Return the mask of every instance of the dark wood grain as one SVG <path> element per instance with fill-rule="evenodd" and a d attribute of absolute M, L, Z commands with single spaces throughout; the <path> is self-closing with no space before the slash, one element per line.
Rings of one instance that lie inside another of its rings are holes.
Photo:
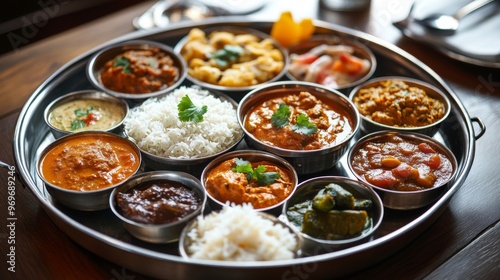
<path fill-rule="evenodd" d="M 466 275 L 471 279 L 480 279 L 488 277 L 486 276 L 498 277 L 500 274 L 500 266 L 499 262 L 500 258 L 500 224 L 496 223 L 494 226 L 483 233 L 466 247 L 438 268 L 428 275 L 427 279 L 442 279 L 446 278 L 451 279 L 459 279 L 465 275 Z"/>
<path fill-rule="evenodd" d="M 0 116 L 11 113 L 22 106 L 33 91 L 47 78 L 66 63 L 95 47 L 121 35 L 134 31 L 132 19 L 145 11 L 153 2 L 146 1 L 142 3 L 113 14 L 112 17 L 105 17 L 64 32 L 18 50 L 0 56 L 0 109 Z"/>
<path fill-rule="evenodd" d="M 381 27 L 371 30 L 370 23 L 381 15 L 393 1 L 389 0 L 373 0 L 371 12 L 363 12 L 352 16 L 322 10 L 320 18 L 369 32 L 404 49 L 428 65 L 442 77 L 459 97 L 471 116 L 480 117 L 487 126 L 486 133 L 476 141 L 475 160 L 466 180 L 437 221 L 413 241 L 388 258 L 378 260 L 377 264 L 346 278 L 355 279 L 498 279 L 499 239 L 499 211 L 500 191 L 498 187 L 500 180 L 498 147 L 500 139 L 500 74 L 498 70 L 484 69 L 460 63 L 444 57 L 436 51 L 405 38 L 385 20 L 378 21 Z M 94 255 L 67 237 L 52 221 L 43 210 L 33 193 L 18 182 L 16 186 L 16 273 L 8 273 L 6 262 L 9 250 L 7 242 L 8 234 L 3 224 L 0 233 L 0 251 L 2 255 L 0 267 L 0 279 L 147 279 L 142 276 Z M 12 138 L 20 109 L 33 90 L 51 74 L 64 64 L 86 51 L 106 41 L 132 30 L 131 20 L 149 7 L 147 2 L 37 43 L 17 52 L 0 56 L 0 148 L 0 160 L 11 164 L 15 164 L 12 147 Z M 7 215 L 6 201 L 8 196 L 6 186 L 9 175 L 5 169 L 0 170 L 0 219 L 6 223 Z"/>

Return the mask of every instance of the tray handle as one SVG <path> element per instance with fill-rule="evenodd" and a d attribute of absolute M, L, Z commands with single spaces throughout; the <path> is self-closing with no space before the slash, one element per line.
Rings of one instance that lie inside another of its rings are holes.
<path fill-rule="evenodd" d="M 477 123 L 480 129 L 481 130 L 477 133 L 479 134 L 474 135 L 474 137 L 476 141 L 483 136 L 486 131 L 486 127 L 483 121 L 478 117 L 471 117 L 471 122 L 473 122 Z"/>

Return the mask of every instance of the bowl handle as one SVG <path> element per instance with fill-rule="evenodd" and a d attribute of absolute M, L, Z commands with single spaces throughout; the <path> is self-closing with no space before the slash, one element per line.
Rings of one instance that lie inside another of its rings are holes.
<path fill-rule="evenodd" d="M 486 131 L 486 127 L 483 121 L 478 117 L 473 117 L 469 120 L 471 120 L 471 122 L 476 122 L 479 126 L 480 130 L 481 129 L 478 134 L 474 136 L 474 137 L 476 141 L 481 137 L 483 136 Z"/>

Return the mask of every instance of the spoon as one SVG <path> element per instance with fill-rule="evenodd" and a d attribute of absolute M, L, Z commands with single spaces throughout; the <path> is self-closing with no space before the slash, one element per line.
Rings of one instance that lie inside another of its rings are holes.
<path fill-rule="evenodd" d="M 460 19 L 474 11 L 495 0 L 475 0 L 466 5 L 459 9 L 456 13 L 452 15 L 438 14 L 433 14 L 423 19 L 417 20 L 420 24 L 432 30 L 440 32 L 444 34 L 452 34 L 458 30 L 459 24 Z"/>

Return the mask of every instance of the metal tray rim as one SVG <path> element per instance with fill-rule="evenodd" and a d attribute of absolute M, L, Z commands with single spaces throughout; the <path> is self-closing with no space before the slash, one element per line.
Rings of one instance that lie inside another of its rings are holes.
<path fill-rule="evenodd" d="M 409 231 L 414 230 L 427 221 L 436 218 L 445 207 L 451 198 L 464 182 L 472 165 L 475 150 L 474 131 L 468 114 L 463 105 L 437 73 L 408 53 L 397 47 L 368 34 L 329 23 L 316 20 L 314 25 L 326 29 L 330 29 L 366 40 L 398 54 L 402 58 L 416 65 L 428 74 L 450 94 L 455 104 L 460 109 L 468 137 L 467 149 L 464 155 L 464 163 L 461 170 L 450 188 L 438 201 L 419 217 L 401 228 L 375 240 L 346 249 L 340 251 L 288 261 L 259 262 L 243 264 L 242 263 L 202 261 L 196 264 L 222 267 L 265 268 L 280 266 L 298 265 L 313 262 L 319 262 L 331 260 L 378 247 L 402 236 Z M 33 93 L 24 106 L 17 122 L 13 138 L 15 159 L 19 168 L 19 172 L 27 186 L 32 190 L 42 204 L 45 211 L 58 218 L 63 222 L 84 234 L 88 234 L 97 241 L 137 254 L 168 261 L 190 264 L 194 261 L 187 261 L 177 256 L 173 256 L 138 247 L 119 240 L 112 240 L 104 234 L 89 228 L 75 221 L 54 207 L 42 194 L 37 191 L 35 179 L 31 178 L 27 167 L 28 165 L 23 155 L 26 148 L 26 125 L 25 121 L 36 101 L 44 97 L 47 93 L 46 89 L 54 79 L 61 78 L 69 67 L 88 57 L 97 50 L 116 42 L 143 37 L 182 28 L 193 26 L 193 23 L 179 23 L 163 29 L 147 31 L 137 31 L 112 40 L 89 51 L 68 62 L 42 83 Z M 228 18 L 217 18 L 212 20 L 208 20 L 203 24 L 242 24 L 241 19 L 233 22 Z M 270 23 L 263 21 L 246 21 L 245 24 L 257 25 Z"/>

